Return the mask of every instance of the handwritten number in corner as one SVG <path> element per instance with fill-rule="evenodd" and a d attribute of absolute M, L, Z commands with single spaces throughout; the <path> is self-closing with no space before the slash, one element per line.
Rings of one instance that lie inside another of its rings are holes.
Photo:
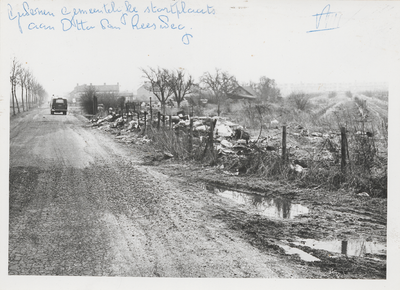
<path fill-rule="evenodd" d="M 333 30 L 339 28 L 339 24 L 342 14 L 339 12 L 330 12 L 330 3 L 323 8 L 322 13 L 318 13 L 311 16 L 315 17 L 316 24 L 315 29 L 307 31 L 307 33 L 314 32 Z"/>

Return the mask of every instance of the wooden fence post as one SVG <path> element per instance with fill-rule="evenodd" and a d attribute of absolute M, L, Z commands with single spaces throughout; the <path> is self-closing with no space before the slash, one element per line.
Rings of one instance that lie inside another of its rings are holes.
<path fill-rule="evenodd" d="M 152 109 L 152 105 L 151 96 L 150 98 L 150 117 L 151 123 L 152 125 L 153 117 Z"/>
<path fill-rule="evenodd" d="M 346 174 L 346 161 L 347 143 L 346 132 L 345 127 L 341 127 L 341 169 L 342 173 Z"/>
<path fill-rule="evenodd" d="M 213 154 L 214 148 L 213 149 L 214 138 L 214 129 L 216 121 L 217 120 L 211 120 L 209 136 L 209 144 L 210 150 Z"/>
<path fill-rule="evenodd" d="M 147 124 L 147 111 L 145 111 L 144 114 L 144 134 L 146 134 Z"/>
<path fill-rule="evenodd" d="M 287 138 L 286 126 L 283 126 L 282 135 L 282 159 L 285 163 L 287 159 L 286 148 L 287 148 L 286 145 L 286 136 Z"/>
<path fill-rule="evenodd" d="M 343 254 L 347 256 L 347 251 L 348 241 L 342 241 L 341 254 Z"/>
<path fill-rule="evenodd" d="M 157 116 L 158 117 L 157 124 L 157 128 L 159 131 L 160 127 L 161 115 L 160 111 L 158 111 Z"/>
<path fill-rule="evenodd" d="M 169 115 L 169 125 L 170 131 L 172 128 L 172 117 L 173 116 Z"/>
<path fill-rule="evenodd" d="M 193 139 L 193 119 L 190 119 L 189 133 L 188 148 L 189 153 L 191 153 L 192 149 Z"/>

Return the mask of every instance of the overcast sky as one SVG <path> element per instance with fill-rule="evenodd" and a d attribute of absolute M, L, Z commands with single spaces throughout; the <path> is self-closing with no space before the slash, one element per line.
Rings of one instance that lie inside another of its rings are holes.
<path fill-rule="evenodd" d="M 197 79 L 205 72 L 220 68 L 234 75 L 241 82 L 257 81 L 262 75 L 275 79 L 277 83 L 300 82 L 362 82 L 366 81 L 387 82 L 392 74 L 392 62 L 399 59 L 400 7 L 398 3 L 378 1 L 361 2 L 291 1 L 206 1 L 200 0 L 174 1 L 113 1 L 75 1 L 71 0 L 61 1 L 40 0 L 26 1 L 1 1 L 1 47 L 2 87 L 7 89 L 3 92 L 8 96 L 10 62 L 14 56 L 29 69 L 49 94 L 62 95 L 73 90 L 76 84 L 115 84 L 119 82 L 121 90 L 135 91 L 144 80 L 139 69 L 148 67 L 183 68 Z M 138 29 L 142 24 L 150 28 Z M 203 14 L 190 12 L 202 10 Z"/>

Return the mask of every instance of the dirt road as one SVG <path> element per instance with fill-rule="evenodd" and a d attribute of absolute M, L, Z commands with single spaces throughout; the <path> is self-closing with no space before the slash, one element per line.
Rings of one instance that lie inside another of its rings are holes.
<path fill-rule="evenodd" d="M 285 255 L 267 253 L 253 246 L 228 224 L 227 220 L 218 217 L 218 212 L 234 210 L 235 205 L 204 188 L 172 178 L 154 168 L 142 164 L 141 155 L 133 149 L 116 143 L 108 136 L 88 127 L 81 117 L 70 115 L 51 115 L 47 108 L 37 110 L 12 118 L 10 122 L 9 235 L 9 252 L 8 275 L 48 275 L 161 277 L 253 277 L 308 278 L 308 268 L 292 263 Z"/>

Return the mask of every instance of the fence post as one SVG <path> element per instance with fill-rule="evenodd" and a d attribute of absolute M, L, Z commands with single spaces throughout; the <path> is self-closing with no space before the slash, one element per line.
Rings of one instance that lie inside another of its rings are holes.
<path fill-rule="evenodd" d="M 214 139 L 214 129 L 216 121 L 217 120 L 211 120 L 209 136 L 209 145 L 211 153 L 213 153 L 214 149 L 213 147 Z"/>
<path fill-rule="evenodd" d="M 163 127 L 165 130 L 165 114 L 163 114 Z"/>
<path fill-rule="evenodd" d="M 169 125 L 170 131 L 172 128 L 172 117 L 173 116 L 169 115 Z"/>
<path fill-rule="evenodd" d="M 145 111 L 144 114 L 144 134 L 146 134 L 147 124 L 147 111 Z"/>
<path fill-rule="evenodd" d="M 193 120 L 191 117 L 190 121 L 189 132 L 189 137 L 188 150 L 190 154 L 192 150 L 193 138 Z"/>
<path fill-rule="evenodd" d="M 152 105 L 151 96 L 150 98 L 150 117 L 151 123 L 152 125 L 153 117 L 152 109 Z"/>
<path fill-rule="evenodd" d="M 97 102 L 97 98 L 94 94 L 93 99 L 93 115 L 96 115 L 97 113 L 97 104 L 98 106 Z"/>
<path fill-rule="evenodd" d="M 137 111 L 137 116 L 138 124 L 138 128 L 140 125 L 140 111 Z"/>
<path fill-rule="evenodd" d="M 342 241 L 341 254 L 343 254 L 347 256 L 347 251 L 348 241 Z"/>
<path fill-rule="evenodd" d="M 347 143 L 346 132 L 345 127 L 341 127 L 341 169 L 342 173 L 345 173 L 346 171 L 346 161 Z"/>
<path fill-rule="evenodd" d="M 159 131 L 160 127 L 161 115 L 160 111 L 158 111 L 157 116 L 158 117 L 157 124 L 157 128 Z"/>
<path fill-rule="evenodd" d="M 287 134 L 286 129 L 286 125 L 283 126 L 282 135 L 282 160 L 285 162 L 287 160 L 286 151 L 286 140 Z"/>

